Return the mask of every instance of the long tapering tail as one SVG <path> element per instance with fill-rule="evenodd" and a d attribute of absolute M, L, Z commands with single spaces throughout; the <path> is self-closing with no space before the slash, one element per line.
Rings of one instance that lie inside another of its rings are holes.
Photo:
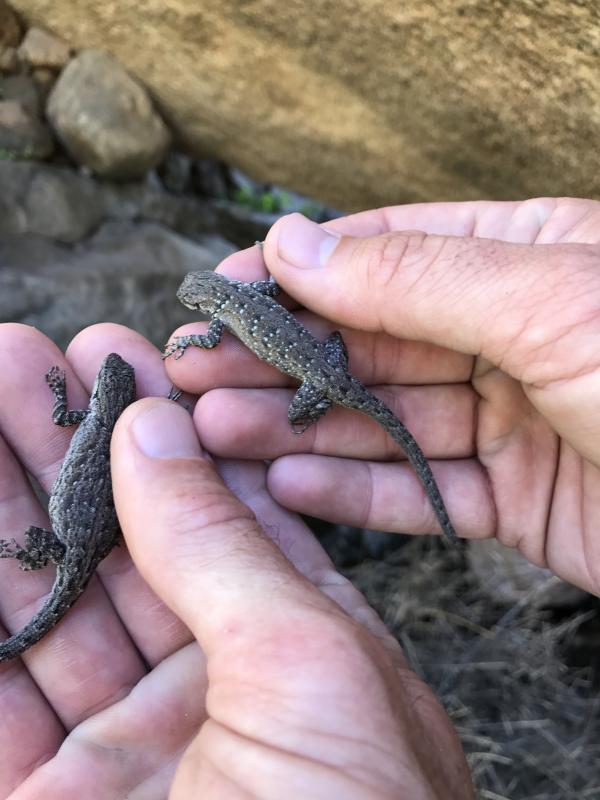
<path fill-rule="evenodd" d="M 31 646 L 39 641 L 60 621 L 85 588 L 85 583 L 81 586 L 78 577 L 71 583 L 59 565 L 52 589 L 46 601 L 29 622 L 21 629 L 0 644 L 0 662 L 8 661 L 20 655 Z"/>
<path fill-rule="evenodd" d="M 444 534 L 454 544 L 458 544 L 459 540 L 450 519 L 436 481 L 429 464 L 420 447 L 410 432 L 386 405 L 383 401 L 371 394 L 366 388 L 362 387 L 369 399 L 369 403 L 359 400 L 355 403 L 348 403 L 349 406 L 369 415 L 381 425 L 402 448 L 423 486 Z"/>

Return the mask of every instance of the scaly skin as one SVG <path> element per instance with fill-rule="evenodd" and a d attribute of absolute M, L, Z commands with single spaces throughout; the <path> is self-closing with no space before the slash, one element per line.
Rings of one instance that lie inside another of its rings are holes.
<path fill-rule="evenodd" d="M 97 566 L 117 543 L 119 527 L 113 501 L 110 470 L 110 442 L 115 423 L 122 412 L 135 398 L 135 378 L 133 368 L 114 352 L 104 359 L 95 382 L 88 410 L 67 411 L 65 375 L 57 367 L 52 368 L 45 377 L 55 396 L 53 419 L 55 423 L 63 426 L 80 423 L 71 441 L 49 501 L 49 514 L 52 530 L 48 531 L 32 526 L 25 533 L 25 545 L 21 546 L 14 541 L 0 540 L 0 558 L 16 557 L 24 570 L 40 569 L 51 561 L 57 565 L 56 576 L 50 595 L 42 607 L 22 629 L 0 644 L 0 662 L 14 658 L 36 643 L 58 623 L 85 589 Z"/>
<path fill-rule="evenodd" d="M 363 384 L 349 373 L 347 352 L 339 331 L 332 333 L 321 343 L 282 306 L 272 299 L 280 290 L 274 281 L 246 283 L 228 279 L 224 276 L 210 271 L 189 272 L 176 294 L 185 307 L 210 314 L 211 320 L 207 334 L 177 337 L 165 349 L 164 358 L 173 355 L 178 359 L 189 345 L 209 349 L 217 345 L 226 327 L 262 360 L 300 381 L 301 385 L 289 408 L 288 417 L 294 431 L 301 433 L 327 411 L 333 403 L 360 411 L 375 419 L 402 448 L 422 483 L 443 532 L 450 541 L 457 543 L 457 538 L 429 464 L 418 444 L 408 430 L 386 405 L 365 388 Z"/>

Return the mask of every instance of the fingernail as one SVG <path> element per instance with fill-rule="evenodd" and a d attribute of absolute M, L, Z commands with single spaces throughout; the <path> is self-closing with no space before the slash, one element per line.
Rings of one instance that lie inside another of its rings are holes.
<path fill-rule="evenodd" d="M 340 240 L 340 236 L 323 228 L 300 214 L 296 213 L 291 215 L 282 222 L 278 240 L 278 253 L 280 258 L 297 267 L 304 268 L 313 268 L 325 265 Z"/>
<path fill-rule="evenodd" d="M 147 456 L 154 458 L 190 458 L 202 456 L 202 450 L 191 419 L 185 410 L 171 402 L 160 402 L 145 410 L 141 411 L 133 421 L 131 427 L 133 437 L 140 450 Z"/>

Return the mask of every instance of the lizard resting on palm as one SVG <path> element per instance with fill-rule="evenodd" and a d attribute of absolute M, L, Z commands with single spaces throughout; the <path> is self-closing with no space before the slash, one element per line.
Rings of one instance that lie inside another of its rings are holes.
<path fill-rule="evenodd" d="M 179 358 L 189 345 L 209 349 L 218 344 L 226 327 L 257 356 L 280 371 L 299 380 L 301 384 L 290 404 L 288 418 L 294 431 L 300 433 L 316 421 L 335 403 L 350 409 L 358 410 L 376 420 L 402 448 L 422 483 L 443 532 L 450 541 L 456 542 L 457 538 L 438 487 L 426 457 L 409 431 L 387 406 L 348 371 L 348 354 L 340 332 L 334 331 L 321 343 L 288 311 L 273 299 L 280 291 L 275 281 L 240 282 L 211 271 L 195 271 L 187 274 L 177 293 L 178 299 L 188 308 L 201 311 L 212 316 L 207 333 L 177 337 L 166 347 L 163 356 Z"/>

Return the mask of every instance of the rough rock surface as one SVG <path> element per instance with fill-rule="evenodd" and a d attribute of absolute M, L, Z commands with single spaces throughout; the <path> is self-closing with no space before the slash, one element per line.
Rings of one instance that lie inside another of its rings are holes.
<path fill-rule="evenodd" d="M 21 29 L 17 18 L 14 12 L 7 4 L 4 0 L 0 0 L 0 49 L 7 47 L 15 47 L 20 42 L 21 36 Z"/>
<path fill-rule="evenodd" d="M 192 239 L 216 233 L 241 248 L 251 246 L 257 239 L 262 240 L 275 220 L 276 216 L 256 212 L 223 202 L 215 203 L 187 196 L 178 197 L 155 186 L 152 177 L 144 182 L 112 184 L 108 182 L 101 183 L 70 169 L 36 163 L 0 161 L 0 234 L 30 234 L 42 236 L 68 244 L 76 243 L 88 236 L 106 220 L 157 223 Z"/>
<path fill-rule="evenodd" d="M 71 51 L 67 43 L 46 31 L 36 27 L 32 27 L 27 32 L 18 50 L 18 56 L 22 62 L 32 67 L 46 67 L 54 69 L 60 69 L 66 65 L 70 57 Z"/>
<path fill-rule="evenodd" d="M 0 46 L 0 73 L 10 73 L 15 71 L 18 65 L 17 50 L 13 47 L 4 47 Z"/>
<path fill-rule="evenodd" d="M 107 222 L 90 238 L 74 246 L 68 247 L 36 235 L 0 235 L 0 322 L 21 322 L 38 327 L 64 348 L 75 334 L 85 326 L 102 321 L 118 322 L 138 330 L 158 346 L 163 346 L 174 327 L 197 318 L 177 302 L 175 293 L 185 273 L 192 269 L 211 269 L 235 248 L 216 235 L 197 242 L 189 241 L 158 225 Z"/>
<path fill-rule="evenodd" d="M 251 174 L 297 190 L 344 209 L 413 200 L 486 197 L 511 198 L 544 194 L 600 195 L 600 173 L 597 168 L 597 134 L 600 127 L 600 32 L 597 5 L 592 2 L 518 0 L 514 2 L 391 0 L 338 0 L 335 13 L 314 13 L 306 5 L 268 0 L 224 0 L 216 4 L 177 0 L 144 5 L 143 41 L 140 29 L 140 5 L 130 0 L 11 0 L 28 21 L 47 27 L 78 48 L 105 47 L 150 89 L 183 141 L 197 152 L 215 154 Z"/>
<path fill-rule="evenodd" d="M 145 89 L 128 75 L 121 65 L 108 54 L 100 51 L 84 51 L 68 63 L 54 87 L 48 100 L 47 113 L 58 136 L 76 161 L 101 176 L 119 179 L 130 179 L 142 176 L 161 161 L 170 142 L 170 133 L 154 109 Z"/>
<path fill-rule="evenodd" d="M 0 152 L 9 154 L 9 157 L 36 158 L 44 159 L 50 155 L 54 148 L 54 144 L 51 132 L 47 125 L 33 115 L 29 109 L 21 102 L 16 100 L 0 100 Z"/>
<path fill-rule="evenodd" d="M 80 328 L 107 319 L 134 327 L 160 346 L 175 327 L 196 317 L 177 302 L 174 294 L 184 274 L 191 269 L 211 269 L 238 247 L 250 246 L 256 238 L 262 239 L 273 220 L 250 214 L 237 218 L 228 205 L 168 194 L 150 179 L 142 183 L 114 184 L 99 182 L 68 169 L 32 162 L 0 161 L 0 322 L 19 321 L 37 326 L 64 347 Z"/>
<path fill-rule="evenodd" d="M 41 116 L 43 110 L 43 106 L 40 87 L 32 77 L 26 75 L 18 74 L 4 77 L 0 77 L 0 98 L 3 100 L 15 100 L 20 102 L 32 115 Z"/>

